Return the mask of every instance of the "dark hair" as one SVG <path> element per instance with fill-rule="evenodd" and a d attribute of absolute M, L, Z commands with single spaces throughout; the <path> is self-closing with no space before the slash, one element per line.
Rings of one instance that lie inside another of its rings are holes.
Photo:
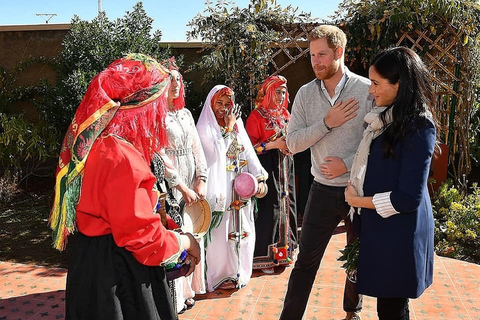
<path fill-rule="evenodd" d="M 385 156 L 395 157 L 394 145 L 399 141 L 407 134 L 412 122 L 414 122 L 417 129 L 425 123 L 427 117 L 435 123 L 434 108 L 433 109 L 435 96 L 433 92 L 432 81 L 428 70 L 418 55 L 411 49 L 404 47 L 395 47 L 384 51 L 376 55 L 372 60 L 371 64 L 379 75 L 387 80 L 392 84 L 398 84 L 398 92 L 392 104 L 381 114 L 381 118 L 384 124 L 386 124 L 386 111 L 392 107 L 392 122 L 385 132 L 385 139 L 383 140 L 382 149 Z"/>

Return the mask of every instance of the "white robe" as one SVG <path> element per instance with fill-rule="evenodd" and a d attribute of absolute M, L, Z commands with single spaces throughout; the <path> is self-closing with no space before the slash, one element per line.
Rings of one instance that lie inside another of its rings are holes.
<path fill-rule="evenodd" d="M 226 86 L 217 85 L 210 92 L 207 98 L 197 124 L 197 128 L 207 160 L 208 173 L 207 188 L 207 198 L 212 212 L 223 212 L 220 225 L 212 230 L 211 239 L 206 245 L 207 291 L 212 292 L 227 279 L 237 281 L 237 288 L 245 287 L 251 278 L 255 240 L 255 229 L 252 202 L 248 201 L 246 206 L 240 209 L 241 223 L 241 232 L 248 234 L 240 240 L 239 255 L 237 255 L 237 245 L 235 241 L 229 239 L 229 234 L 233 231 L 232 220 L 232 211 L 228 210 L 233 198 L 233 183 L 237 173 L 227 170 L 227 164 L 231 164 L 231 160 L 226 158 L 227 150 L 234 138 L 231 134 L 224 138 L 211 107 L 211 99 L 217 91 Z M 268 175 L 261 165 L 244 127 L 242 120 L 238 119 L 236 123 L 238 130 L 237 141 L 245 148 L 237 157 L 241 160 L 246 160 L 247 164 L 239 172 L 248 172 L 260 179 L 266 179 Z"/>
<path fill-rule="evenodd" d="M 164 151 L 176 170 L 170 170 L 166 165 L 167 173 L 165 178 L 173 192 L 176 199 L 180 201 L 182 197 L 182 193 L 174 188 L 181 182 L 185 183 L 189 188 L 193 188 L 196 177 L 207 176 L 206 160 L 191 112 L 187 108 L 183 108 L 177 111 L 168 111 L 165 121 L 166 129 L 168 136 L 168 144 Z M 202 294 L 206 293 L 205 274 L 205 260 L 203 252 L 203 237 L 196 240 L 200 242 L 201 254 L 201 261 L 196 267 L 194 272 L 187 277 L 181 277 L 175 280 L 175 286 L 177 298 L 177 312 L 179 312 L 184 308 L 185 300 L 193 297 L 197 294 Z"/>

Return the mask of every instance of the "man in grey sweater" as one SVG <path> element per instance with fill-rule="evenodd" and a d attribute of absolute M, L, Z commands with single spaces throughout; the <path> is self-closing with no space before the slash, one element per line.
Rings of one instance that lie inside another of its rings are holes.
<path fill-rule="evenodd" d="M 349 179 L 349 171 L 364 130 L 364 117 L 373 107 L 373 98 L 368 92 L 370 81 L 349 71 L 344 64 L 344 53 L 346 45 L 346 35 L 336 26 L 322 25 L 312 30 L 308 36 L 312 67 L 316 75 L 316 79 L 302 86 L 297 93 L 292 108 L 291 118 L 287 128 L 286 142 L 289 150 L 294 154 L 310 148 L 312 164 L 311 172 L 314 177 L 305 210 L 297 259 L 289 279 L 287 291 L 280 320 L 290 320 L 301 319 L 304 313 L 316 274 L 327 245 L 337 225 L 343 218 L 347 232 L 347 243 L 352 243 L 356 237 L 351 223 L 347 216 L 349 209 L 344 197 L 344 191 Z M 359 320 L 362 306 L 362 297 L 356 293 L 355 284 L 346 279 L 343 305 L 347 320 Z"/>

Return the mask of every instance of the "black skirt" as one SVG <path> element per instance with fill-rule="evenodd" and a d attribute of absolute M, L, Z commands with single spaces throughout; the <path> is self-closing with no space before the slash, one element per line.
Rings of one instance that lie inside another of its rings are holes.
<path fill-rule="evenodd" d="M 166 320 L 176 319 L 171 295 L 167 284 L 164 267 L 151 267 L 140 264 L 129 251 L 116 245 L 111 235 L 96 237 L 88 237 L 81 234 L 77 234 L 67 273 L 66 296 L 66 320 L 73 320 L 82 319 L 137 320 L 147 319 Z"/>

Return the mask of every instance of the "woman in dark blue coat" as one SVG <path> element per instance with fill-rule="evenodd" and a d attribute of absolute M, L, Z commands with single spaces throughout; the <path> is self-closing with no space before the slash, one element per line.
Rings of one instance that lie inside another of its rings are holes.
<path fill-rule="evenodd" d="M 436 143 L 435 121 L 432 113 L 434 98 L 428 71 L 416 53 L 408 48 L 396 47 L 385 51 L 377 55 L 373 60 L 369 70 L 371 85 L 369 92 L 375 97 L 377 107 L 364 118 L 368 125 L 358 149 L 351 172 L 351 182 L 345 192 L 346 201 L 353 207 L 357 208 L 354 213 L 354 222 L 358 232 L 360 241 L 360 249 L 357 273 L 357 292 L 377 298 L 377 312 L 380 320 L 400 320 L 409 319 L 408 298 L 418 298 L 433 282 L 434 244 L 434 227 L 431 204 L 427 188 L 427 181 L 432 157 Z"/>

